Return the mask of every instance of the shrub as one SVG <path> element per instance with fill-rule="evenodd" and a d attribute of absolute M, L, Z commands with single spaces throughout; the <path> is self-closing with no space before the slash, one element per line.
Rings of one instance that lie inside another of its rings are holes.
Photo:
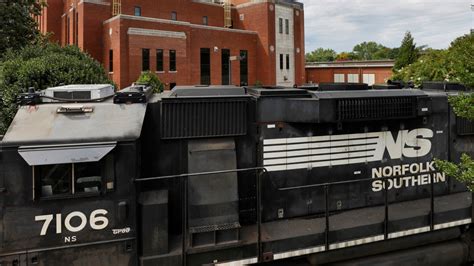
<path fill-rule="evenodd" d="M 149 85 L 152 89 L 153 93 L 158 93 L 163 92 L 164 88 L 164 84 L 160 81 L 157 75 L 149 71 L 145 72 L 143 72 L 139 77 L 136 83 Z"/>
<path fill-rule="evenodd" d="M 16 99 L 19 94 L 27 91 L 29 87 L 33 87 L 37 90 L 42 90 L 48 87 L 71 84 L 94 84 L 113 83 L 108 78 L 101 64 L 74 46 L 61 47 L 56 44 L 40 44 L 36 45 L 29 45 L 16 51 L 8 50 L 0 64 L 0 105 L 0 135 L 4 133 L 8 127 L 16 112 L 17 108 Z"/>

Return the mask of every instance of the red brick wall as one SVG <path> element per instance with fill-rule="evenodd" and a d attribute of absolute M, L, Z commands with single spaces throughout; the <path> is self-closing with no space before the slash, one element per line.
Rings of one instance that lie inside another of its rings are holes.
<path fill-rule="evenodd" d="M 244 14 L 244 21 L 233 22 L 237 27 L 258 32 L 258 37 L 256 57 L 257 62 L 259 62 L 258 67 L 256 70 L 256 79 L 263 84 L 275 85 L 276 81 L 276 72 L 275 74 L 276 64 L 275 53 L 270 50 L 270 46 L 275 47 L 275 22 L 274 5 L 271 3 L 262 3 L 258 4 L 255 4 L 240 8 L 237 11 L 239 15 Z M 270 5 L 274 7 L 270 11 Z M 249 81 L 249 85 L 255 84 Z"/>
<path fill-rule="evenodd" d="M 348 82 L 348 74 L 359 74 L 359 82 L 363 83 L 363 74 L 375 74 L 375 83 L 384 83 L 391 77 L 392 73 L 392 67 L 368 67 L 360 68 L 354 67 L 356 68 L 306 68 L 306 83 L 311 83 L 334 82 L 334 74 L 345 74 L 345 81 Z"/>
<path fill-rule="evenodd" d="M 44 34 L 48 32 L 52 33 L 51 41 L 56 42 L 60 42 L 61 38 L 61 16 L 63 13 L 63 4 L 62 0 L 49 0 L 47 6 L 42 10 L 42 15 L 39 19 L 40 23 L 40 32 Z"/>
<path fill-rule="evenodd" d="M 194 2 L 191 0 L 156 0 L 152 1 L 148 0 L 136 0 L 132 1 L 122 1 L 122 14 L 133 15 L 135 6 L 141 7 L 142 16 L 149 17 L 167 19 L 171 19 L 171 12 L 176 11 L 178 21 L 183 21 L 195 24 L 202 24 L 202 16 L 208 16 L 208 25 L 223 27 L 224 25 L 224 11 L 221 5 L 215 4 L 207 4 Z"/>
<path fill-rule="evenodd" d="M 110 77 L 122 88 L 128 86 L 138 78 L 142 69 L 142 48 L 150 49 L 150 71 L 156 71 L 156 49 L 164 49 L 164 73 L 156 73 L 164 83 L 177 83 L 177 85 L 194 85 L 200 83 L 200 48 L 211 48 L 211 84 L 215 85 L 222 84 L 221 71 L 221 49 L 231 49 L 231 55 L 239 55 L 240 50 L 247 50 L 249 55 L 248 67 L 249 77 L 249 84 L 254 84 L 256 79 L 255 75 L 257 62 L 255 57 L 256 51 L 257 35 L 232 31 L 220 30 L 204 27 L 191 27 L 187 25 L 120 19 L 116 19 L 104 26 L 104 51 L 103 56 L 105 64 L 108 68 L 108 49 L 114 49 L 114 74 Z M 158 30 L 184 32 L 187 39 L 166 38 L 154 36 L 128 35 L 127 31 L 130 27 Z M 240 85 L 240 62 L 232 61 L 232 84 Z M 177 51 L 177 73 L 169 73 L 169 52 L 172 49 Z M 109 28 L 112 28 L 113 35 L 109 36 Z M 119 50 L 121 58 L 116 57 Z M 119 65 L 120 75 L 116 70 Z M 214 47 L 219 49 L 214 53 Z"/>
<path fill-rule="evenodd" d="M 249 84 L 253 85 L 258 80 L 264 84 L 274 85 L 276 80 L 275 67 L 276 62 L 275 53 L 269 49 L 275 46 L 275 38 L 274 3 L 254 3 L 245 7 L 235 8 L 235 5 L 251 2 L 248 0 L 233 0 L 232 16 L 234 29 L 243 29 L 258 32 L 258 35 L 245 33 L 221 31 L 192 27 L 188 24 L 180 24 L 160 23 L 137 20 L 114 20 L 106 24 L 102 22 L 112 17 L 112 5 L 104 5 L 82 2 L 78 0 L 48 0 L 49 6 L 41 18 L 43 31 L 53 31 L 55 40 L 59 40 L 62 45 L 75 44 L 99 61 L 108 69 L 108 56 L 110 48 L 114 50 L 114 73 L 110 75 L 120 87 L 127 86 L 137 78 L 141 69 L 141 48 L 151 48 L 151 68 L 156 70 L 155 48 L 164 49 L 167 57 L 169 49 L 176 48 L 178 73 L 158 73 L 165 83 L 196 84 L 200 82 L 200 48 L 211 48 L 211 84 L 221 84 L 221 49 L 231 49 L 231 55 L 239 55 L 240 50 L 247 50 L 249 54 L 248 61 Z M 200 25 L 204 16 L 208 16 L 208 26 L 224 27 L 224 11 L 221 5 L 198 3 L 189 0 L 132 0 L 122 0 L 122 14 L 134 15 L 134 6 L 140 6 L 143 17 L 170 19 L 172 11 L 176 11 L 178 20 Z M 295 15 L 295 47 L 300 47 L 300 53 L 296 54 L 296 83 L 304 83 L 304 17 L 301 10 L 299 18 Z M 149 36 L 144 37 L 128 36 L 127 31 L 129 27 L 185 32 L 187 37 L 186 42 Z M 240 84 L 240 62 L 232 61 L 232 84 Z M 165 69 L 169 69 L 167 65 L 169 61 L 165 56 Z M 244 14 L 244 20 L 240 22 L 240 14 Z M 78 16 L 78 27 L 75 26 L 77 12 Z M 70 21 L 68 30 L 66 26 L 68 17 Z M 101 0 L 110 4 L 112 0 Z M 219 47 L 218 51 L 214 53 L 214 47 Z M 110 36 L 109 29 L 113 29 Z M 69 29 L 69 39 L 67 34 Z"/>
<path fill-rule="evenodd" d="M 306 82 L 305 73 L 305 51 L 304 28 L 304 14 L 302 10 L 294 10 L 294 38 L 295 42 L 294 46 L 296 51 L 295 52 L 295 83 L 300 86 Z M 299 48 L 299 53 L 297 52 Z"/>
<path fill-rule="evenodd" d="M 91 4 L 92 3 L 84 3 L 79 5 L 77 10 L 79 15 L 78 40 L 78 46 L 84 51 L 90 54 L 94 58 L 103 63 L 102 58 L 103 42 L 103 38 L 101 38 L 103 31 L 103 22 L 110 17 L 111 11 L 111 6 Z M 96 37 L 89 37 L 91 36 L 98 36 Z"/>

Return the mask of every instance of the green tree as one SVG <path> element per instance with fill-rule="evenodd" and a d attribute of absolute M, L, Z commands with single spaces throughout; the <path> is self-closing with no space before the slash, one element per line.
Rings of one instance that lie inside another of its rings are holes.
<path fill-rule="evenodd" d="M 148 72 L 144 72 L 141 74 L 136 82 L 140 84 L 145 84 L 149 85 L 152 89 L 153 93 L 158 93 L 163 92 L 164 88 L 164 86 L 156 74 L 150 71 L 146 71 Z"/>
<path fill-rule="evenodd" d="M 403 68 L 395 72 L 393 76 L 392 75 L 392 80 L 402 80 L 406 82 L 410 81 L 414 82 L 416 86 L 420 86 L 423 81 L 443 81 L 448 79 L 450 75 L 450 71 L 447 67 L 448 62 L 447 57 L 448 52 L 445 50 L 431 50 L 422 56 L 415 62 L 410 65 Z"/>
<path fill-rule="evenodd" d="M 455 178 L 460 182 L 466 185 L 468 189 L 472 192 L 474 192 L 474 162 L 470 155 L 463 153 L 458 164 L 452 162 L 440 160 L 435 160 L 436 166 L 439 170 L 445 173 L 449 176 Z M 474 93 L 469 94 L 462 94 L 458 96 L 451 96 L 449 99 L 454 111 L 458 116 L 466 118 L 474 122 Z"/>
<path fill-rule="evenodd" d="M 474 35 L 470 34 L 461 37 L 452 42 L 450 47 L 447 52 L 447 67 L 450 72 L 452 80 L 460 82 L 474 89 L 474 67 L 472 62 L 474 62 Z M 474 160 L 467 154 L 463 154 L 458 164 L 451 162 L 436 160 L 437 168 L 444 172 L 449 176 L 456 178 L 460 182 L 465 184 L 471 192 L 474 192 Z M 449 99 L 455 113 L 459 116 L 470 120 L 474 123 L 474 93 L 462 94 L 458 96 L 451 96 Z"/>
<path fill-rule="evenodd" d="M 398 70 L 394 70 L 393 80 L 413 81 L 419 86 L 424 81 L 452 81 L 462 83 L 469 87 L 474 88 L 474 58 L 474 35 L 465 35 L 454 40 L 448 50 L 440 50 L 428 49 L 424 50 L 423 55 L 415 62 Z"/>
<path fill-rule="evenodd" d="M 39 35 L 39 32 L 37 28 L 37 24 L 34 17 L 40 15 L 42 7 L 45 5 L 44 1 L 32 0 L 0 0 L 0 57 L 4 54 L 7 49 L 18 49 L 35 41 Z"/>
<path fill-rule="evenodd" d="M 52 86 L 57 86 L 63 84 L 87 84 L 112 83 L 108 78 L 101 64 L 83 52 L 75 46 L 60 47 L 56 44 L 37 44 L 35 45 L 30 45 L 18 50 L 8 50 L 0 64 L 0 135 L 4 133 L 16 113 L 17 108 L 16 99 L 19 93 L 26 92 L 29 87 L 33 87 L 37 90 L 42 90 Z"/>
<path fill-rule="evenodd" d="M 337 58 L 337 53 L 332 49 L 331 49 L 318 48 L 313 51 L 309 53 L 306 54 L 306 61 L 309 62 L 322 62 L 333 61 Z"/>
<path fill-rule="evenodd" d="M 418 51 L 415 44 L 414 39 L 409 31 L 406 33 L 404 38 L 399 49 L 398 55 L 395 62 L 394 69 L 395 71 L 399 70 L 404 67 L 409 65 L 416 61 L 418 57 Z"/>
<path fill-rule="evenodd" d="M 336 58 L 336 61 L 343 61 L 358 60 L 362 60 L 357 55 L 352 52 L 342 52 L 338 54 Z"/>
<path fill-rule="evenodd" d="M 448 50 L 448 61 L 450 62 L 449 66 L 451 70 L 451 80 L 453 80 L 464 84 L 469 87 L 474 88 L 474 34 L 468 34 L 454 40 Z"/>
<path fill-rule="evenodd" d="M 388 59 L 388 56 L 390 49 L 382 45 L 372 41 L 368 42 L 363 42 L 354 46 L 353 51 L 354 54 L 361 60 L 369 60 L 384 59 Z"/>

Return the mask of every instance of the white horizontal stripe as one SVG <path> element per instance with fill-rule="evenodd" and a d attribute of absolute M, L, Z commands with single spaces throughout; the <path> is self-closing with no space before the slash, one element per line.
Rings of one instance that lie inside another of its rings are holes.
<path fill-rule="evenodd" d="M 342 147 L 314 149 L 294 151 L 272 152 L 268 152 L 264 153 L 264 159 L 271 158 L 291 157 L 312 155 L 332 153 L 347 152 L 366 150 L 372 149 L 376 149 L 377 144 L 368 144 L 370 145 Z"/>
<path fill-rule="evenodd" d="M 364 238 L 353 240 L 346 241 L 333 244 L 332 243 L 329 247 L 329 249 L 333 249 L 344 248 L 353 246 L 358 245 L 370 243 L 379 241 L 384 240 L 384 235 L 378 235 L 376 236 L 375 236 Z"/>
<path fill-rule="evenodd" d="M 395 238 L 407 236 L 415 234 L 417 234 L 430 231 L 430 226 L 427 226 L 423 227 L 412 229 L 401 231 L 387 234 L 389 239 Z"/>
<path fill-rule="evenodd" d="M 434 225 L 434 230 L 437 230 L 446 228 L 453 227 L 466 224 L 470 224 L 472 221 L 472 219 L 470 218 L 466 219 L 457 221 L 450 222 Z"/>
<path fill-rule="evenodd" d="M 343 140 L 323 142 L 306 143 L 292 144 L 288 144 L 268 146 L 263 147 L 264 152 L 277 151 L 285 151 L 302 149 L 321 148 L 342 147 L 352 145 L 365 145 L 363 146 L 371 145 L 375 145 L 379 143 L 380 139 L 358 139 L 356 140 Z"/>
<path fill-rule="evenodd" d="M 311 156 L 295 157 L 279 159 L 272 159 L 264 160 L 264 166 L 267 166 L 279 164 L 287 164 L 303 162 L 310 162 L 315 161 L 330 160 L 347 159 L 357 157 L 371 157 L 374 155 L 374 151 L 368 152 L 363 151 L 365 152 L 342 153 L 337 154 L 317 155 Z M 329 161 L 328 164 L 330 164 Z"/>
<path fill-rule="evenodd" d="M 285 138 L 281 139 L 282 138 L 278 139 L 264 139 L 263 142 L 264 145 L 281 144 L 285 144 L 287 143 L 287 139 Z"/>
<path fill-rule="evenodd" d="M 256 257 L 253 258 L 245 259 L 237 261 L 226 262 L 220 263 L 216 263 L 213 265 L 220 266 L 239 266 L 244 265 L 253 264 L 258 262 L 258 258 Z"/>
<path fill-rule="evenodd" d="M 325 246 L 316 246 L 318 247 L 306 248 L 308 249 L 303 249 L 292 251 L 285 252 L 281 253 L 275 253 L 273 257 L 274 260 L 277 260 L 287 258 L 300 256 L 315 253 L 325 251 Z"/>
<path fill-rule="evenodd" d="M 320 136 L 304 137 L 288 138 L 268 139 L 264 139 L 263 143 L 264 145 L 279 144 L 291 143 L 306 142 L 325 141 L 336 140 L 342 140 L 346 139 L 348 140 L 352 139 L 367 138 L 378 138 L 383 136 L 384 132 L 372 132 L 368 133 L 357 133 L 353 134 L 331 135 Z"/>

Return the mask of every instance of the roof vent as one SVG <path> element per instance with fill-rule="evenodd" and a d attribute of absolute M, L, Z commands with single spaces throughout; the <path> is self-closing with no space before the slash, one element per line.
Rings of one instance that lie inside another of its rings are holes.
<path fill-rule="evenodd" d="M 49 88 L 44 91 L 44 95 L 48 97 L 48 99 L 43 99 L 43 102 L 51 101 L 72 100 L 78 100 L 82 101 L 87 100 L 93 100 L 91 101 L 102 99 L 114 95 L 114 87 L 109 84 L 95 84 L 93 85 L 70 85 L 54 87 Z"/>

